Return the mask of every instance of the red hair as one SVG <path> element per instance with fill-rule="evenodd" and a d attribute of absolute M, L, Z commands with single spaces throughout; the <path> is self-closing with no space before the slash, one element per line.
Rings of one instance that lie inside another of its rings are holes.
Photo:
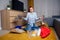
<path fill-rule="evenodd" d="M 28 12 L 30 12 L 30 8 L 32 7 L 32 8 L 34 7 L 30 6 L 28 8 Z"/>

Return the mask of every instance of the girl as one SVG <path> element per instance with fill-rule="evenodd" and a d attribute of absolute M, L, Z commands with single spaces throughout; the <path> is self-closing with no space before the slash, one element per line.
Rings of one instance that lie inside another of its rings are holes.
<path fill-rule="evenodd" d="M 37 16 L 36 11 L 35 13 L 32 6 L 29 7 L 29 12 L 27 14 L 26 18 L 23 18 L 28 21 L 28 25 L 27 25 L 26 29 L 29 36 L 30 38 L 31 36 L 32 29 L 35 23 L 39 18 Z"/>

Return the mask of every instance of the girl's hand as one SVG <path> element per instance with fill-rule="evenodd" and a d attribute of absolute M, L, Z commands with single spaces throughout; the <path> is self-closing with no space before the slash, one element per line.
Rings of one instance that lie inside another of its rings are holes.
<path fill-rule="evenodd" d="M 44 20 L 44 16 L 42 16 L 39 18 L 43 21 Z"/>

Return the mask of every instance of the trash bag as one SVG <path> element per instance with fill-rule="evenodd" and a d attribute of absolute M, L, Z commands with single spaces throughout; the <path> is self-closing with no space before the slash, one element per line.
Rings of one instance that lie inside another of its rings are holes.
<path fill-rule="evenodd" d="M 47 27 L 45 26 L 41 26 L 41 35 L 39 35 L 43 38 L 47 37 L 50 33 L 51 30 Z"/>

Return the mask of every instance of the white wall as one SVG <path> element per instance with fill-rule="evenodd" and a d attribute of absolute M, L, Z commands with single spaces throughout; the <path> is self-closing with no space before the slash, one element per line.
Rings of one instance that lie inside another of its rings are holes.
<path fill-rule="evenodd" d="M 45 1 L 43 0 L 34 0 L 34 8 L 38 15 L 39 16 L 43 15 L 45 13 L 46 14 L 47 9 L 46 8 L 46 4 L 47 4 L 46 0 Z"/>
<path fill-rule="evenodd" d="M 49 17 L 55 15 L 59 15 L 59 1 L 57 0 L 48 0 L 47 2 L 48 4 L 47 5 L 48 11 L 47 9 Z"/>
<path fill-rule="evenodd" d="M 0 10 L 6 9 L 6 7 L 9 3 L 9 0 L 0 0 Z"/>
<path fill-rule="evenodd" d="M 59 0 L 34 0 L 34 8 L 38 15 L 38 16 L 45 15 L 45 17 L 52 17 L 54 15 L 59 15 L 60 10 L 59 12 L 60 9 L 59 8 L 60 3 L 59 5 Z"/>
<path fill-rule="evenodd" d="M 59 16 L 60 14 L 60 0 L 59 1 Z"/>

